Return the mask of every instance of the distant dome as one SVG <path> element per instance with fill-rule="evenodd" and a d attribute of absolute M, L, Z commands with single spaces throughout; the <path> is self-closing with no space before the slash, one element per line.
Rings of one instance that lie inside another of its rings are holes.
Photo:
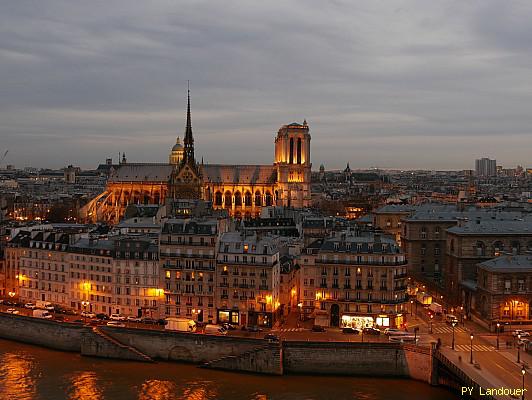
<path fill-rule="evenodd" d="M 178 136 L 176 143 L 172 148 L 172 151 L 177 151 L 183 149 L 183 147 L 180 141 L 179 137 Z"/>
<path fill-rule="evenodd" d="M 183 158 L 184 152 L 184 148 L 181 143 L 179 137 L 178 137 L 176 141 L 176 144 L 173 146 L 169 156 L 169 163 L 175 165 L 179 164 Z"/>

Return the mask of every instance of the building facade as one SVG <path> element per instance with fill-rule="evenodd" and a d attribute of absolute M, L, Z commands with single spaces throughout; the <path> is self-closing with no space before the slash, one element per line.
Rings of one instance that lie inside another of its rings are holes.
<path fill-rule="evenodd" d="M 529 324 L 532 319 L 532 257 L 528 255 L 508 256 L 504 255 L 478 264 L 478 282 L 473 304 L 473 313 L 480 319 L 492 328 L 498 323 L 505 324 Z"/>
<path fill-rule="evenodd" d="M 171 219 L 164 222 L 161 233 L 160 246 L 160 264 L 161 270 L 160 285 L 164 290 L 164 308 L 161 312 L 162 315 L 184 317 L 200 322 L 212 322 L 216 320 L 215 297 L 216 251 L 219 236 L 226 228 L 224 221 L 213 218 L 209 219 L 201 219 Z"/>
<path fill-rule="evenodd" d="M 472 308 L 472 303 L 477 283 L 477 264 L 507 253 L 515 255 L 519 255 L 532 250 L 532 222 L 525 220 L 517 221 L 476 219 L 476 220 L 464 222 L 447 230 L 446 257 L 447 261 L 444 266 L 443 276 L 444 288 L 451 305 L 462 305 L 469 313 Z"/>
<path fill-rule="evenodd" d="M 272 327 L 279 316 L 280 306 L 280 274 L 279 251 L 275 238 L 268 236 L 258 237 L 254 235 L 248 236 L 235 232 L 227 232 L 221 236 L 218 248 L 216 275 L 216 289 L 217 323 L 228 323 L 241 326 L 255 326 Z"/>
<path fill-rule="evenodd" d="M 314 317 L 317 325 L 361 328 L 366 326 L 393 327 L 401 327 L 405 323 L 407 278 L 405 256 L 394 239 L 370 232 L 344 231 L 332 237 L 321 240 L 308 247 L 301 257 L 300 285 L 301 305 L 303 317 Z"/>

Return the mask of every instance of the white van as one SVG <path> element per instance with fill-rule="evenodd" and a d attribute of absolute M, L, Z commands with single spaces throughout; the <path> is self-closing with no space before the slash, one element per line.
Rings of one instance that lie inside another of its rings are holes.
<path fill-rule="evenodd" d="M 34 309 L 33 312 L 33 317 L 46 319 L 50 319 L 53 318 L 52 314 L 51 314 L 46 310 L 38 309 Z"/>
<path fill-rule="evenodd" d="M 183 332 L 196 332 L 196 323 L 191 319 L 182 318 L 176 317 L 167 317 L 165 327 L 166 330 L 171 330 Z"/>
<path fill-rule="evenodd" d="M 227 333 L 227 331 L 223 326 L 219 325 L 208 324 L 205 326 L 204 333 L 207 334 L 222 335 L 226 335 Z"/>

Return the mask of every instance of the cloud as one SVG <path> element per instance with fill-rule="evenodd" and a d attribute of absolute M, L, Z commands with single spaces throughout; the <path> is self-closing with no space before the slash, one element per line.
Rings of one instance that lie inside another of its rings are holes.
<path fill-rule="evenodd" d="M 193 124 L 197 153 L 210 163 L 273 162 L 273 139 L 280 125 L 307 118 L 311 127 L 313 164 L 337 169 L 349 161 L 352 167 L 378 165 L 401 168 L 472 168 L 474 158 L 487 154 L 506 165 L 528 164 L 531 141 L 532 63 L 532 7 L 526 2 L 483 1 L 478 3 L 454 1 L 440 3 L 417 0 L 393 2 L 365 1 L 294 1 L 290 2 L 186 1 L 129 2 L 124 1 L 75 3 L 64 1 L 7 3 L 0 15 L 0 147 L 10 149 L 7 161 L 14 164 L 59 167 L 70 163 L 92 168 L 107 157 L 124 150 L 131 161 L 164 161 L 177 135 L 183 136 L 187 80 L 191 80 Z"/>

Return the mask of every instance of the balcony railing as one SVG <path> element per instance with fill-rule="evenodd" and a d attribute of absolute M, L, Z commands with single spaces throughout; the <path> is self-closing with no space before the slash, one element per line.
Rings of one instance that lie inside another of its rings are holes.
<path fill-rule="evenodd" d="M 259 290 L 268 290 L 268 286 L 266 285 L 260 285 L 259 288 Z"/>

